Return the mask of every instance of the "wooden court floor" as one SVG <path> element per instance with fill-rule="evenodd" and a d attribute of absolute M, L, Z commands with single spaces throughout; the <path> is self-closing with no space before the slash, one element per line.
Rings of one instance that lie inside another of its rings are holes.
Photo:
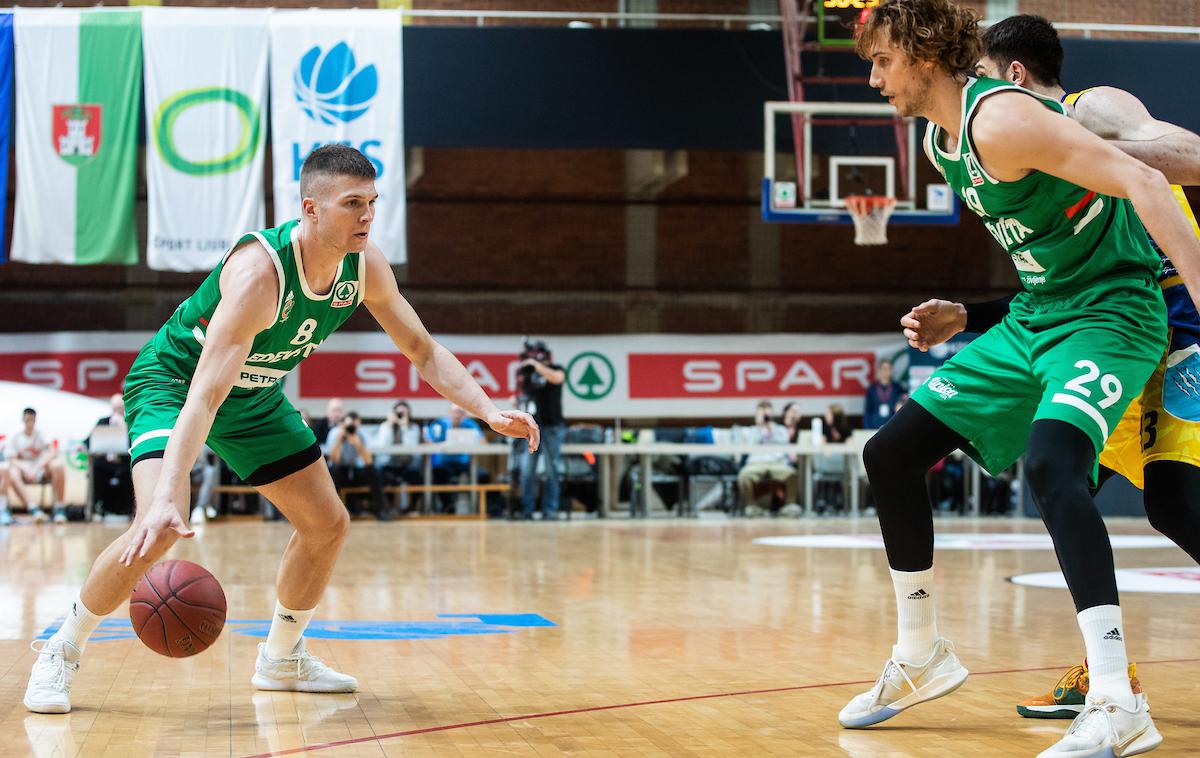
<path fill-rule="evenodd" d="M 310 638 L 310 650 L 361 681 L 357 695 L 258 694 L 249 687 L 256 647 L 273 607 L 273 576 L 289 531 L 282 523 L 212 522 L 174 555 L 206 565 L 224 583 L 232 620 L 213 649 L 188 660 L 163 659 L 130 637 L 121 609 L 90 643 L 73 691 L 75 710 L 67 716 L 29 715 L 20 703 L 33 657 L 28 640 L 56 623 L 98 550 L 120 531 L 120 525 L 23 526 L 0 531 L 0 756 L 431 756 L 1032 756 L 1053 742 L 1069 722 L 1021 720 L 1012 709 L 1017 697 L 1048 690 L 1065 668 L 1083 657 L 1067 591 L 1015 586 L 1008 576 L 1056 568 L 1051 550 L 942 550 L 937 561 L 940 623 L 973 674 L 961 691 L 869 730 L 843 731 L 835 721 L 840 706 L 875 679 L 894 638 L 893 600 L 883 550 L 775 547 L 752 543 L 756 536 L 878 532 L 873 518 L 864 520 L 622 521 L 547 524 L 356 522 L 318 617 L 322 638 Z M 1123 598 L 1130 649 L 1166 740 L 1156 756 L 1200 755 L 1200 595 L 1126 594 Z M 1174 547 L 1117 551 L 1118 567 L 1190 566 L 1186 555 Z M 939 521 L 940 532 L 1041 532 L 1036 521 L 957 520 Z M 1150 534 L 1144 521 L 1113 520 L 1113 534 Z"/>

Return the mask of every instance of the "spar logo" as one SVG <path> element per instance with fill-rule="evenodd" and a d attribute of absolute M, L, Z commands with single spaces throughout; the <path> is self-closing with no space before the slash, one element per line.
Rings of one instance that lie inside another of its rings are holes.
<path fill-rule="evenodd" d="M 358 291 L 358 283 L 355 281 L 344 281 L 337 284 L 335 289 L 331 307 L 336 308 L 341 308 L 354 305 L 356 296 Z"/>
<path fill-rule="evenodd" d="M 162 102 L 155 113 L 153 128 L 155 146 L 164 163 L 182 173 L 195 176 L 204 176 L 235 171 L 249 164 L 257 153 L 260 142 L 260 108 L 247 94 L 229 88 L 213 86 L 180 91 Z M 177 139 L 177 124 L 183 115 L 197 107 L 205 107 L 206 112 L 214 106 L 227 109 L 227 113 L 202 112 L 203 116 L 210 118 L 236 118 L 236 125 L 232 128 L 209 128 L 202 130 L 207 138 L 187 143 L 182 150 Z M 236 144 L 221 145 L 222 139 L 211 139 L 215 135 L 236 135 Z M 195 157 L 196 151 L 225 151 L 210 157 Z"/>
<path fill-rule="evenodd" d="M 100 149 L 102 133 L 102 106 L 97 104 L 52 105 L 52 144 L 55 152 L 67 162 L 73 165 L 79 165 L 86 162 L 96 155 Z"/>
<path fill-rule="evenodd" d="M 318 46 L 312 47 L 302 58 L 293 76 L 296 97 L 305 113 L 311 118 L 327 125 L 351 122 L 365 114 L 378 90 L 378 77 L 374 64 L 358 69 L 353 51 L 343 40 L 326 52 Z"/>
<path fill-rule="evenodd" d="M 344 40 L 325 51 L 318 45 L 311 48 L 303 55 L 293 74 L 293 84 L 296 101 L 309 119 L 325 126 L 341 127 L 363 116 L 371 107 L 379 88 L 378 73 L 373 63 L 360 67 L 352 49 Z M 300 170 L 304 160 L 311 151 L 332 141 L 355 147 L 371 161 L 379 178 L 383 175 L 384 165 L 370 154 L 371 150 L 381 146 L 379 139 L 367 139 L 357 142 L 339 139 L 315 141 L 305 149 L 298 143 L 292 144 L 293 170 L 293 181 L 299 181 Z"/>
<path fill-rule="evenodd" d="M 568 390 L 576 397 L 582 400 L 599 400 L 610 394 L 615 387 L 616 372 L 611 361 L 601 353 L 588 351 L 578 354 L 570 362 L 566 370 Z"/>

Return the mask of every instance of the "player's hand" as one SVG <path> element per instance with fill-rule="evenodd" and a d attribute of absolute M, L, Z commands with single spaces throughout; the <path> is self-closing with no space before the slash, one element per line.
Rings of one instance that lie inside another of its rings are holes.
<path fill-rule="evenodd" d="M 196 533 L 181 519 L 178 509 L 169 504 L 164 506 L 153 508 L 135 532 L 129 544 L 118 561 L 129 568 L 136 560 L 143 559 L 150 555 L 168 549 L 178 537 L 191 538 Z"/>
<path fill-rule="evenodd" d="M 508 437 L 527 439 L 529 452 L 536 452 L 540 442 L 540 429 L 531 415 L 522 411 L 510 410 L 504 410 L 488 414 L 486 421 L 491 428 L 498 433 Z"/>
<path fill-rule="evenodd" d="M 966 308 L 961 304 L 939 299 L 931 299 L 917 306 L 899 320 L 904 334 L 910 346 L 925 352 L 931 347 L 944 343 L 965 329 L 967 320 Z"/>

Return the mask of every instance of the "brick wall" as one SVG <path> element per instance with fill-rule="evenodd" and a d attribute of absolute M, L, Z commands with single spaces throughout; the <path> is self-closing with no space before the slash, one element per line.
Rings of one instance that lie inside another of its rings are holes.
<path fill-rule="evenodd" d="M 969 218 L 957 227 L 930 229 L 892 227 L 889 248 L 855 248 L 850 227 L 764 225 L 757 217 L 761 154 L 697 152 L 686 155 L 687 175 L 652 199 L 628 200 L 627 155 L 619 151 L 429 150 L 423 152 L 424 171 L 409 193 L 409 263 L 395 269 L 402 288 L 434 331 L 450 333 L 566 333 L 654 331 L 703 333 L 785 331 L 871 331 L 894 328 L 898 315 L 927 296 L 979 298 L 1014 288 L 1015 276 L 980 224 Z M 10 331 L 77 329 L 154 329 L 204 276 L 155 272 L 143 267 L 31 266 L 11 263 L 0 267 L 0 328 Z M 1100 0 L 1085 14 L 1078 3 L 1023 0 L 1020 9 L 1064 20 L 1200 24 L 1200 3 L 1184 0 L 1136 3 Z M 616 11 L 616 0 L 582 0 L 578 3 L 494 0 L 470 3 L 475 8 Z M 746 2 L 660 0 L 660 12 L 745 13 Z M 371 6 L 375 3 L 288 1 L 275 6 Z M 417 0 L 417 8 L 462 7 L 461 2 Z M 137 212 L 141 239 L 145 239 L 144 178 Z M 368 314 L 357 313 L 349 328 L 373 329 Z"/>

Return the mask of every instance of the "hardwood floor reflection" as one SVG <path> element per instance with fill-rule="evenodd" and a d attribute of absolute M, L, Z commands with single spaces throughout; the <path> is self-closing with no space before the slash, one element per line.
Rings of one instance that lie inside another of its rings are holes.
<path fill-rule="evenodd" d="M 74 712 L 63 717 L 28 714 L 20 702 L 34 656 L 28 641 L 57 623 L 96 554 L 123 528 L 119 525 L 23 526 L 0 530 L 0 727 L 0 756 L 251 756 L 298 750 L 327 757 L 366 756 L 1032 756 L 1055 741 L 1069 722 L 1021 720 L 1013 710 L 1016 699 L 1049 690 L 1063 670 L 1083 657 L 1067 591 L 1016 586 L 1009 576 L 1057 568 L 1050 549 L 941 550 L 937 557 L 939 621 L 973 675 L 962 690 L 943 700 L 914 709 L 873 730 L 846 731 L 836 725 L 836 711 L 877 676 L 894 638 L 894 603 L 883 550 L 776 547 L 753 543 L 756 537 L 808 534 L 878 534 L 873 519 L 856 521 L 816 520 L 580 522 L 553 524 L 356 522 L 309 636 L 311 651 L 361 680 L 359 694 L 326 696 L 254 692 L 249 686 L 256 646 L 270 621 L 276 564 L 290 533 L 286 525 L 248 521 L 213 522 L 172 555 L 204 564 L 221 580 L 228 599 L 230 622 L 213 648 L 189 660 L 162 659 L 132 638 L 123 608 L 105 623 L 89 645 L 73 691 Z M 1200 718 L 1190 707 L 1200 696 L 1200 595 L 1125 593 L 1128 644 L 1166 740 L 1156 755 L 1183 756 L 1200 753 Z M 1183 551 L 1172 547 L 1116 551 L 1119 567 L 1191 566 Z M 1036 521 L 940 521 L 939 532 L 1044 532 Z M 1113 520 L 1113 534 L 1152 534 L 1143 520 Z"/>

